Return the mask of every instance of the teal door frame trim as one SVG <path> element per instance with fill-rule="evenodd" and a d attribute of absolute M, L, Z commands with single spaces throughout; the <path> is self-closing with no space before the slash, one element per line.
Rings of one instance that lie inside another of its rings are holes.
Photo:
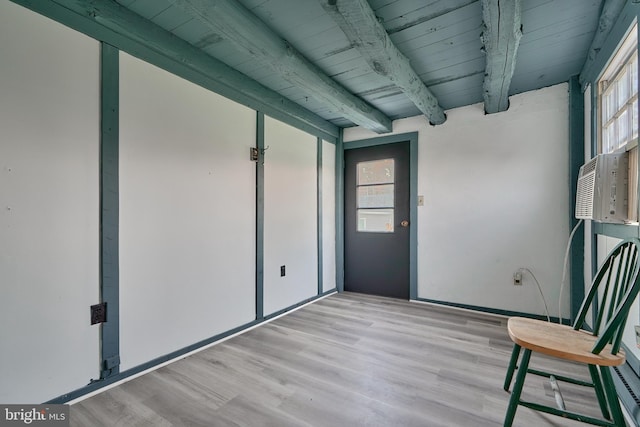
<path fill-rule="evenodd" d="M 119 351 L 119 49 L 101 42 L 100 49 L 100 157 L 99 161 L 100 175 L 100 186 L 99 190 L 100 208 L 100 292 L 101 303 L 106 303 L 106 322 L 100 325 L 100 380 L 119 373 L 120 358 Z"/>
<path fill-rule="evenodd" d="M 385 136 L 342 143 L 343 147 L 343 152 L 347 150 L 400 142 L 409 142 L 410 146 L 410 183 L 409 187 L 410 197 L 410 208 L 409 267 L 410 271 L 409 296 L 409 300 L 417 300 L 417 235 L 418 229 L 417 213 L 418 157 L 418 132 L 409 132 L 411 133 L 394 134 Z M 343 200 L 341 206 L 342 214 L 340 218 L 341 227 L 342 245 L 344 244 L 344 181 L 342 181 L 340 198 Z M 342 167 L 339 174 L 344 180 L 344 159 L 341 163 Z M 344 252 L 342 252 L 341 267 L 341 271 L 344 271 Z M 342 283 L 342 290 L 344 290 L 344 283 Z"/>
<path fill-rule="evenodd" d="M 264 299 L 264 161 L 265 139 L 265 124 L 264 113 L 256 112 L 256 146 L 258 150 L 258 159 L 256 163 L 256 255 L 256 320 L 260 320 L 264 319 L 263 303 Z"/>

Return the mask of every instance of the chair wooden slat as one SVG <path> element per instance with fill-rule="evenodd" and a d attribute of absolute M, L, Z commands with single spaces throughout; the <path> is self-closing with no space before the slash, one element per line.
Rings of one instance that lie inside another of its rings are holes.
<path fill-rule="evenodd" d="M 598 338 L 587 331 L 575 330 L 572 327 L 535 319 L 516 317 L 511 317 L 508 322 L 508 332 L 511 338 L 516 344 L 542 354 L 583 363 L 601 366 L 617 366 L 625 363 L 625 355 L 622 351 L 617 354 L 611 354 L 611 344 L 599 354 L 594 354 L 592 350 Z"/>

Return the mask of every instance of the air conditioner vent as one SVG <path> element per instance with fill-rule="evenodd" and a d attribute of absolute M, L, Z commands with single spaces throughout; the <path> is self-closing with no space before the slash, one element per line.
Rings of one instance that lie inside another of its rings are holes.
<path fill-rule="evenodd" d="M 575 212 L 576 218 L 583 218 L 593 219 L 593 211 L 594 189 L 596 175 L 594 170 L 591 170 L 591 172 L 585 175 L 581 175 L 578 181 L 577 188 L 576 205 Z"/>
<path fill-rule="evenodd" d="M 627 152 L 617 153 L 601 154 L 592 159 L 581 167 L 578 178 L 576 195 L 575 216 L 579 219 L 587 219 L 601 222 L 618 223 L 624 223 L 627 218 L 627 182 L 628 156 Z"/>
<path fill-rule="evenodd" d="M 596 166 L 598 158 L 596 157 L 591 160 L 585 164 L 581 167 L 580 175 L 582 176 L 583 174 L 586 175 L 596 170 Z"/>

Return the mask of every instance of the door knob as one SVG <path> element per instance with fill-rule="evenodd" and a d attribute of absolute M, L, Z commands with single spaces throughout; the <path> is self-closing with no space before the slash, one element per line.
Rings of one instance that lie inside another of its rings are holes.
<path fill-rule="evenodd" d="M 409 221 L 405 220 L 404 220 L 400 223 L 401 227 L 408 227 L 409 225 Z"/>

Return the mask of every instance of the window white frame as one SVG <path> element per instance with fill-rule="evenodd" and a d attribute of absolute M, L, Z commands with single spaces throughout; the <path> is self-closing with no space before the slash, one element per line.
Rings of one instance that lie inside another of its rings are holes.
<path fill-rule="evenodd" d="M 598 120 L 598 153 L 608 153 L 625 151 L 629 152 L 628 193 L 628 219 L 632 222 L 638 222 L 638 200 L 637 196 L 638 184 L 638 52 L 637 23 L 634 22 L 616 51 L 608 63 L 598 81 L 598 102 L 600 114 Z"/>

